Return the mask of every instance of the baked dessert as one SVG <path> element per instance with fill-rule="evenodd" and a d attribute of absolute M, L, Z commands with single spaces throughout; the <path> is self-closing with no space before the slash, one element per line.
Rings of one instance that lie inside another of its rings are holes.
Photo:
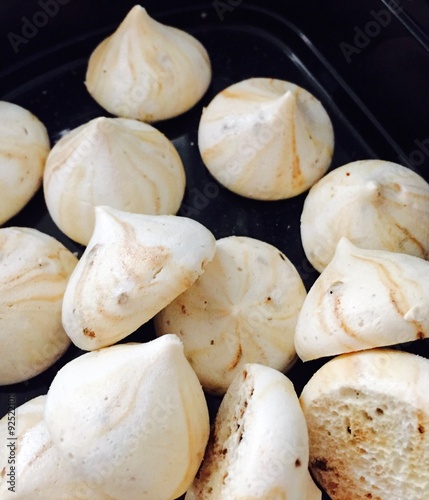
<path fill-rule="evenodd" d="M 186 494 L 186 500 L 259 499 L 320 500 L 321 492 L 314 483 L 308 471 L 308 459 L 309 453 L 306 423 L 293 386 L 289 379 L 278 371 L 268 367 L 256 364 L 245 364 L 240 370 L 223 398 L 212 429 L 211 436 L 202 465 L 191 487 Z"/>
<path fill-rule="evenodd" d="M 363 248 L 384 250 L 408 254 L 427 259 L 429 255 L 429 184 L 419 175 L 410 169 L 395 163 L 379 160 L 360 160 L 334 169 L 316 183 L 310 190 L 305 201 L 301 218 L 301 237 L 304 250 L 309 261 L 320 273 L 331 259 L 340 238 L 345 237 L 358 246 Z"/>
<path fill-rule="evenodd" d="M 167 119 L 183 113 L 195 105 L 205 93 L 211 81 L 211 67 L 209 57 L 206 50 L 196 38 L 183 31 L 173 27 L 164 25 L 149 16 L 144 7 L 135 5 L 114 33 L 99 44 L 90 56 L 86 77 L 86 86 L 90 94 L 101 106 L 114 115 L 150 122 Z"/>
<path fill-rule="evenodd" d="M 13 414 L 6 415 L 0 421 L 0 439 L 9 452 L 0 454 L 0 471 L 4 471 L 4 474 L 0 474 L 0 499 L 5 500 L 108 500 L 112 497 L 97 492 L 92 489 L 84 482 L 77 479 L 69 462 L 60 456 L 53 444 L 43 419 L 46 396 L 39 396 L 16 408 Z M 9 474 L 12 470 L 13 466 L 15 486 L 12 490 Z M 11 426 L 12 421 L 16 425 Z"/>
<path fill-rule="evenodd" d="M 262 200 L 277 200 L 293 197 L 305 191 L 325 173 L 330 165 L 334 147 L 334 136 L 331 121 L 321 102 L 306 90 L 290 82 L 276 79 L 262 78 L 251 78 L 234 84 L 220 92 L 203 111 L 198 130 L 198 145 L 203 160 L 210 173 L 224 186 L 235 193 L 250 198 Z"/>
<path fill-rule="evenodd" d="M 44 371 L 58 360 L 70 345 L 70 340 L 65 332 L 61 322 L 62 300 L 68 280 L 77 263 L 77 257 L 56 239 L 33 228 L 6 227 L 0 229 L 0 350 L 2 358 L 0 365 L 0 385 L 13 384 L 27 380 Z"/>
<path fill-rule="evenodd" d="M 94 233 L 68 283 L 64 296 L 62 311 L 62 320 L 65 330 L 75 345 L 85 350 L 92 350 L 111 345 L 126 337 L 150 319 L 191 285 L 203 271 L 205 266 L 213 257 L 215 250 L 215 239 L 211 232 L 199 223 L 191 219 L 177 216 L 132 214 L 107 207 L 97 207 Z"/>
<path fill-rule="evenodd" d="M 50 142 L 46 128 L 40 120 L 27 110 L 15 104 L 0 100 L 0 186 L 1 190 L 0 207 L 0 224 L 4 223 L 19 212 L 29 201 L 40 187 L 46 158 L 50 149 Z"/>
<path fill-rule="evenodd" d="M 66 134 L 55 144 L 47 159 L 43 180 L 45 200 L 50 214 L 55 223 L 67 236 L 83 245 L 87 245 L 94 229 L 95 214 L 93 209 L 98 205 L 107 205 L 124 211 L 156 215 L 175 214 L 179 208 L 185 191 L 185 172 L 181 159 L 174 146 L 163 134 L 150 125 L 129 119 L 111 118 L 100 117 L 82 125 Z"/>
<path fill-rule="evenodd" d="M 283 253 L 268 243 L 248 237 L 231 236 L 217 240 L 214 258 L 206 267 L 205 271 L 193 285 L 164 308 L 155 318 L 156 334 L 176 333 L 184 344 L 185 353 L 206 391 L 216 394 L 224 394 L 236 374 L 240 372 L 244 364 L 250 362 L 264 364 L 286 372 L 296 360 L 294 344 L 294 331 L 299 312 L 306 295 L 304 285 L 295 267 Z"/>
<path fill-rule="evenodd" d="M 295 347 L 300 358 L 305 361 L 321 357 L 378 347 L 387 346 L 422 339 L 429 336 L 429 262 L 414 256 L 379 250 L 369 250 L 358 248 L 343 237 L 339 243 L 334 257 L 313 285 L 306 298 L 299 315 L 295 332 Z"/>
<path fill-rule="evenodd" d="M 186 359 L 180 342 L 175 336 L 169 335 L 145 344 L 121 344 L 85 354 L 66 364 L 56 375 L 48 391 L 45 412 L 45 422 L 58 453 L 74 468 L 76 475 L 90 487 L 113 500 L 133 500 L 176 499 L 188 489 L 200 465 L 209 434 L 209 415 L 203 392 L 196 376 Z"/>
<path fill-rule="evenodd" d="M 423 499 L 429 497 L 429 473 L 426 465 L 429 460 L 429 398 L 427 388 L 429 377 L 429 360 L 416 355 L 394 350 L 375 349 L 367 351 L 339 356 L 325 364 L 313 376 L 302 391 L 300 401 L 308 426 L 310 450 L 310 468 L 316 479 L 332 500 L 352 500 L 371 499 L 388 500 Z"/>

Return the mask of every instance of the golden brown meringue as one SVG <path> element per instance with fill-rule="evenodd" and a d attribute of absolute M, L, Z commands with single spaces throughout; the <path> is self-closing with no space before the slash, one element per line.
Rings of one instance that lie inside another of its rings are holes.
<path fill-rule="evenodd" d="M 150 122 L 170 118 L 185 112 L 197 103 L 207 89 L 211 79 L 211 67 L 207 52 L 198 40 L 181 30 L 160 23 L 151 18 L 143 7 L 136 5 L 131 10 L 116 31 L 96 48 L 90 58 L 86 78 L 86 85 L 89 92 L 98 103 L 111 113 L 118 116 L 137 119 Z"/>

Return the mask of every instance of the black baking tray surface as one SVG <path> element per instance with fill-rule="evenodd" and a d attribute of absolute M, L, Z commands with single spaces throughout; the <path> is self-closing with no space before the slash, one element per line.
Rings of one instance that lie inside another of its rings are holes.
<path fill-rule="evenodd" d="M 260 239 L 279 247 L 296 266 L 308 289 L 319 275 L 306 260 L 300 241 L 300 216 L 306 193 L 285 201 L 265 202 L 246 199 L 226 190 L 212 178 L 202 163 L 197 146 L 197 129 L 202 110 L 219 91 L 240 80 L 252 77 L 268 77 L 288 80 L 303 87 L 315 95 L 324 105 L 332 120 L 335 134 L 335 149 L 331 169 L 355 160 L 374 158 L 388 159 L 408 165 L 428 179 L 426 157 L 423 165 L 409 164 L 410 151 L 404 151 L 404 144 L 390 131 L 392 124 L 383 125 L 379 118 L 385 112 L 382 101 L 377 109 L 368 107 L 364 90 L 360 94 L 349 79 L 356 66 L 348 71 L 338 48 L 341 38 L 329 45 L 336 22 L 334 13 L 331 27 L 326 24 L 326 38 L 321 31 L 315 16 L 313 23 L 303 20 L 302 11 L 308 7 L 309 15 L 318 16 L 313 2 L 290 3 L 290 10 L 281 2 L 228 2 L 143 2 L 151 15 L 160 21 L 188 31 L 202 42 L 210 54 L 213 70 L 213 79 L 205 96 L 193 109 L 179 117 L 154 124 L 174 143 L 182 158 L 187 173 L 187 188 L 179 214 L 196 219 L 210 229 L 217 238 L 233 235 L 244 235 Z M 75 0 L 63 3 L 47 25 L 38 29 L 37 36 L 20 45 L 17 54 L 5 41 L 10 32 L 20 33 L 23 15 L 30 20 L 40 8 L 39 2 L 5 1 L 4 12 L 10 16 L 11 24 L 6 25 L 4 15 L 1 21 L 4 53 L 0 68 L 0 99 L 16 103 L 32 111 L 47 127 L 53 145 L 64 132 L 98 116 L 109 116 L 87 93 L 84 83 L 87 61 L 92 51 L 101 40 L 112 33 L 134 2 L 116 0 L 104 3 L 104 9 L 96 10 L 103 4 L 100 0 L 93 3 Z M 66 362 L 81 354 L 80 350 L 72 346 L 60 361 L 42 374 L 26 382 L 0 388 L 0 417 L 6 413 L 8 397 L 13 393 L 18 405 L 40 394 L 45 394 L 57 370 Z M 81 253 L 84 249 L 63 235 L 50 219 L 41 190 L 21 213 L 6 225 L 30 226 L 54 236 L 72 250 Z M 288 374 L 299 394 L 309 378 L 326 360 L 304 363 L 298 362 Z M 123 341 L 147 341 L 154 338 L 154 329 L 150 322 Z M 389 27 L 389 34 L 396 30 L 416 44 L 412 35 L 395 16 Z M 429 357 L 427 341 L 419 341 L 405 348 Z M 212 418 L 220 402 L 219 398 L 207 396 Z M 376 8 L 384 8 L 382 2 L 373 2 Z M 348 21 L 353 34 L 353 17 Z M 228 6 L 227 10 L 216 8 L 222 4 Z"/>

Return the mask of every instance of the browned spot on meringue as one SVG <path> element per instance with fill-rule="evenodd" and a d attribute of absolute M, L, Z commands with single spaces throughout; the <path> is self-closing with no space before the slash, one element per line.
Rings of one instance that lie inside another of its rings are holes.
<path fill-rule="evenodd" d="M 83 329 L 83 334 L 88 337 L 93 338 L 97 337 L 94 331 L 86 327 L 84 328 Z"/>
<path fill-rule="evenodd" d="M 237 366 L 241 359 L 243 354 L 242 349 L 241 343 L 239 343 L 237 351 L 235 357 L 232 361 L 228 367 L 228 370 L 232 370 Z"/>

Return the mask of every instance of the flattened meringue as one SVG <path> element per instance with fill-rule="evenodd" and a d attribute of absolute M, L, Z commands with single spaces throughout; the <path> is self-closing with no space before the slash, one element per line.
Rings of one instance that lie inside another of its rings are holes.
<path fill-rule="evenodd" d="M 186 494 L 185 500 L 256 499 L 320 500 L 321 492 L 314 483 L 308 471 L 309 449 L 306 422 L 293 386 L 289 379 L 278 371 L 268 367 L 256 364 L 245 364 L 237 374 L 225 395 L 219 409 L 202 465 L 191 487 Z"/>
<path fill-rule="evenodd" d="M 130 334 L 151 318 L 193 283 L 203 271 L 206 264 L 212 259 L 215 249 L 215 239 L 211 232 L 199 223 L 186 217 L 132 214 L 107 207 L 97 207 L 95 231 L 69 282 L 64 297 L 62 319 L 65 330 L 75 344 L 82 349 L 91 350 L 113 344 Z"/>
<path fill-rule="evenodd" d="M 263 78 L 252 78 L 232 85 L 218 94 L 203 112 L 199 127 L 198 139 L 201 156 L 210 173 L 223 185 L 230 190 L 245 197 L 263 200 L 275 200 L 293 197 L 305 191 L 327 171 L 331 162 L 334 144 L 333 128 L 329 117 L 321 103 L 307 91 L 287 81 Z"/>
<path fill-rule="evenodd" d="M 96 205 L 106 205 L 131 212 L 151 214 L 174 214 L 178 211 L 184 194 L 185 184 L 185 173 L 181 159 L 173 145 L 161 132 L 147 124 L 133 120 L 101 117 L 93 120 L 73 130 L 61 138 L 49 154 L 44 175 L 44 190 L 46 203 L 51 216 L 56 224 L 67 236 L 86 246 L 93 232 L 95 218 L 94 209 Z"/>
<path fill-rule="evenodd" d="M 15 466 L 15 491 L 10 490 L 10 485 L 7 475 L 0 475 L 0 499 L 6 500 L 111 500 L 110 496 L 99 494 L 77 478 L 69 462 L 60 456 L 53 444 L 43 419 L 46 396 L 40 396 L 23 404 L 16 409 L 14 415 L 16 424 L 12 441 L 8 426 L 10 422 L 7 415 L 0 420 L 0 439 L 3 444 L 9 443 L 9 450 L 13 449 L 13 463 L 8 463 L 8 457 L 6 453 L 0 454 L 0 470 L 9 471 L 11 466 Z"/>
<path fill-rule="evenodd" d="M 292 263 L 274 246 L 252 238 L 232 236 L 217 240 L 215 256 L 207 266 L 203 275 L 186 291 L 179 296 L 155 317 L 156 334 L 176 333 L 184 344 L 185 354 L 196 372 L 204 388 L 211 393 L 224 394 L 234 377 L 246 362 L 262 363 L 286 372 L 296 360 L 293 336 L 298 315 L 306 294 L 302 280 Z"/>
<path fill-rule="evenodd" d="M 207 90 L 211 80 L 211 67 L 208 54 L 200 42 L 192 36 L 183 31 L 160 23 L 151 18 L 143 7 L 136 5 L 131 10 L 116 31 L 96 48 L 90 58 L 86 78 L 86 85 L 89 92 L 98 103 L 112 114 L 124 117 L 137 119 L 150 122 L 170 118 L 185 112 L 196 104 Z"/>
<path fill-rule="evenodd" d="M 410 254 L 423 258 L 429 258 L 429 184 L 419 175 L 406 167 L 390 162 L 378 160 L 365 160 L 354 162 L 333 170 L 312 187 L 305 201 L 301 219 L 301 234 L 304 250 L 310 263 L 321 273 L 333 256 L 338 242 L 343 236 L 362 248 L 377 249 Z"/>
<path fill-rule="evenodd" d="M 429 262 L 414 256 L 386 251 L 361 249 L 355 246 L 343 237 L 339 243 L 333 258 L 311 288 L 305 300 L 298 319 L 295 334 L 295 344 L 298 355 L 304 361 L 338 354 L 391 345 L 429 337 Z"/>
<path fill-rule="evenodd" d="M 185 358 L 181 344 L 177 337 L 169 335 L 145 344 L 131 345 L 121 344 L 82 355 L 66 365 L 58 372 L 48 392 L 45 414 L 45 421 L 54 443 L 61 455 L 70 462 L 82 479 L 90 486 L 116 500 L 168 500 L 178 498 L 189 487 L 202 460 L 209 433 L 209 415 L 203 391 L 194 372 Z"/>
<path fill-rule="evenodd" d="M 0 349 L 2 359 L 0 366 L 0 385 L 13 384 L 31 378 L 47 369 L 62 355 L 71 343 L 63 328 L 61 322 L 61 312 L 63 296 L 69 277 L 77 263 L 77 258 L 57 240 L 35 229 L 29 228 L 8 227 L 0 229 Z"/>
<path fill-rule="evenodd" d="M 2 224 L 18 213 L 28 202 L 40 187 L 42 182 L 42 178 L 45 161 L 50 149 L 50 143 L 46 128 L 36 117 L 27 110 L 17 105 L 0 100 L 0 189 L 1 193 L 0 204 L 0 224 Z"/>

